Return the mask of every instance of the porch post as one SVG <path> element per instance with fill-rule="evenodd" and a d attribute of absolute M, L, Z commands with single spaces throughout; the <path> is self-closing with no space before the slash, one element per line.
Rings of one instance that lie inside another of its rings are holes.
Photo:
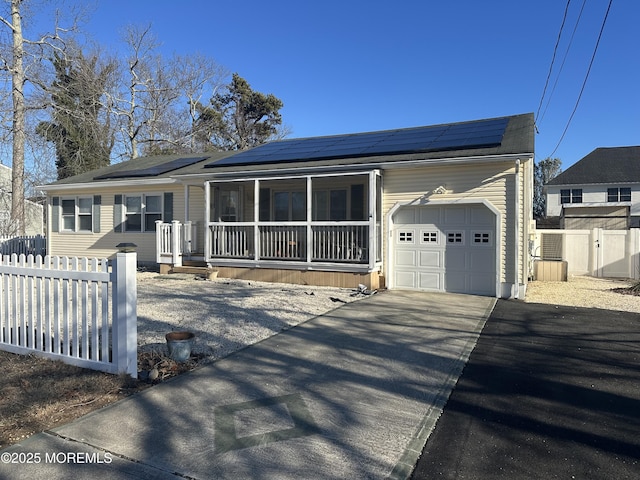
<path fill-rule="evenodd" d="M 172 264 L 175 266 L 182 266 L 182 246 L 180 241 L 181 237 L 180 231 L 181 225 L 178 220 L 172 220 L 171 237 Z"/>
<path fill-rule="evenodd" d="M 185 222 L 190 220 L 189 196 L 190 192 L 190 186 L 188 185 L 184 185 L 184 202 L 185 206 L 184 215 Z"/>
<path fill-rule="evenodd" d="M 376 226 L 377 222 L 376 216 L 377 194 L 376 188 L 377 184 L 376 179 L 376 171 L 369 171 L 369 197 L 368 201 L 369 221 L 369 240 L 368 244 L 369 250 L 368 254 L 369 260 L 369 270 L 373 270 L 376 261 L 377 253 L 377 237 Z"/>
<path fill-rule="evenodd" d="M 204 258 L 205 262 L 209 262 L 210 260 L 212 250 L 211 247 L 211 234 L 209 222 L 210 222 L 210 182 L 206 181 L 205 184 L 204 194 L 205 198 L 204 221 Z"/>
<path fill-rule="evenodd" d="M 260 233 L 259 226 L 258 222 L 260 221 L 260 180 L 255 178 L 254 183 L 254 224 L 253 228 L 254 238 L 254 260 L 260 260 Z"/>
<path fill-rule="evenodd" d="M 309 264 L 312 260 L 313 236 L 312 224 L 311 226 L 312 218 L 312 176 L 307 176 L 306 188 L 307 198 L 307 210 L 306 221 L 307 219 L 306 234 L 307 238 L 306 245 L 306 260 Z"/>

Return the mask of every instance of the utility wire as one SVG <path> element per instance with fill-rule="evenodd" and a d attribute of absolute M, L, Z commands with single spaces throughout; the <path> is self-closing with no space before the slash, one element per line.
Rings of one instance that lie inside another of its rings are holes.
<path fill-rule="evenodd" d="M 553 151 L 548 157 L 552 157 L 555 153 L 559 147 L 565 136 L 567 132 L 571 122 L 576 112 L 583 93 L 594 61 L 605 26 L 612 4 L 613 0 L 610 0 L 607 8 L 593 53 L 591 59 L 590 63 L 583 82 L 579 95 L 577 99 L 573 110 L 568 120 L 564 130 L 556 146 Z"/>
<path fill-rule="evenodd" d="M 567 2 L 564 13 L 562 21 L 554 49 L 551 62 L 543 91 L 535 118 L 537 119 L 539 115 L 543 102 L 550 79 L 554 64 L 557 51 L 560 41 L 562 34 L 563 29 L 565 24 L 571 0 L 567 0 Z"/>
<path fill-rule="evenodd" d="M 552 89 L 541 117 L 536 121 L 539 125 L 543 120 L 558 83 L 560 77 L 562 72 L 570 50 L 574 38 L 579 24 L 586 4 L 587 0 L 583 0 L 581 8 L 573 30 L 559 70 L 557 75 Z"/>

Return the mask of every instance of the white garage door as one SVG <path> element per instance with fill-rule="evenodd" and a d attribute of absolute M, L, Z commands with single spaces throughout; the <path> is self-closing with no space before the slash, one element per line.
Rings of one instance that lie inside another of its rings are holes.
<path fill-rule="evenodd" d="M 492 296 L 496 294 L 496 221 L 495 216 L 485 205 L 468 205 L 401 207 L 394 216 L 394 223 L 392 251 L 393 259 L 393 274 L 395 288 L 478 294 Z"/>

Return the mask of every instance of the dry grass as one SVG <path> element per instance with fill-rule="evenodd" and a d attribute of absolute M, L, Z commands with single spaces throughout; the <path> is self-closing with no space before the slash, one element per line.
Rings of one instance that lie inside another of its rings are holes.
<path fill-rule="evenodd" d="M 67 365 L 57 361 L 52 361 L 29 355 L 18 355 L 0 351 L 0 369 L 3 379 L 2 395 L 0 397 L 0 449 L 17 442 L 37 432 L 60 425 L 129 395 L 134 391 L 143 387 L 142 383 L 134 380 Z"/>
<path fill-rule="evenodd" d="M 157 376 L 154 380 L 142 381 L 126 376 L 117 376 L 77 367 L 31 355 L 17 355 L 0 350 L 0 369 L 3 385 L 0 397 L 0 448 L 16 443 L 36 433 L 59 426 L 151 386 L 168 378 L 191 370 L 197 366 L 202 357 L 193 357 L 187 362 L 179 364 L 168 358 L 155 353 L 147 353 L 139 355 L 138 363 L 140 371 L 156 370 Z"/>

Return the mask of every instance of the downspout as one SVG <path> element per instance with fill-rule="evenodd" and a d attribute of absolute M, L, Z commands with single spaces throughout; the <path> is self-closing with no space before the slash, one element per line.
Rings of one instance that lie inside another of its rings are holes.
<path fill-rule="evenodd" d="M 513 294 L 515 299 L 519 299 L 520 295 L 519 283 L 520 273 L 520 231 L 519 233 L 520 225 L 520 159 L 516 159 L 515 166 L 515 195 L 516 193 L 515 202 L 515 257 L 514 274 L 515 278 Z"/>

